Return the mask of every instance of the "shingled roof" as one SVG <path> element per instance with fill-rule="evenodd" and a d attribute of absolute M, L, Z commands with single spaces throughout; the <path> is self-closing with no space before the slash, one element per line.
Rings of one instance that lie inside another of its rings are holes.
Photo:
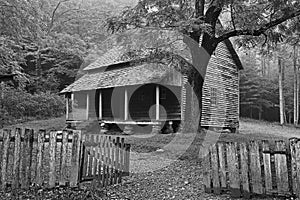
<path fill-rule="evenodd" d="M 119 69 L 102 72 L 98 72 L 88 73 L 83 76 L 63 90 L 61 93 L 73 92 L 78 91 L 83 91 L 99 89 L 116 87 L 134 85 L 144 84 L 151 83 L 162 83 L 170 85 L 180 86 L 181 83 L 171 82 L 173 81 L 166 82 L 165 78 L 169 76 L 172 73 L 174 73 L 174 68 L 170 66 L 168 67 L 161 65 L 163 64 L 151 63 L 147 63 L 136 66 L 128 67 Z"/>
<path fill-rule="evenodd" d="M 124 47 L 120 46 L 117 46 L 109 50 L 103 55 L 99 57 L 96 61 L 87 66 L 84 70 L 86 71 L 96 69 L 103 67 L 106 67 L 112 65 L 123 63 L 129 61 L 131 61 L 131 59 L 123 59 L 122 56 L 123 55 L 125 51 Z"/>

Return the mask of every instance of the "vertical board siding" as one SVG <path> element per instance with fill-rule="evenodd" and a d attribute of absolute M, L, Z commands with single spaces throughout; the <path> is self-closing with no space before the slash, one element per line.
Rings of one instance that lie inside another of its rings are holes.
<path fill-rule="evenodd" d="M 220 43 L 216 49 L 216 55 L 211 57 L 208 66 L 203 88 L 202 116 L 201 123 L 202 126 L 212 126 L 233 128 L 237 128 L 239 125 L 239 117 L 238 113 L 239 107 L 239 99 L 238 95 L 239 93 L 238 70 L 233 58 L 232 57 L 230 52 L 227 47 L 224 43 Z M 211 96 L 210 92 L 211 88 L 218 88 L 217 99 L 217 105 L 211 105 Z"/>
<path fill-rule="evenodd" d="M 264 196 L 269 195 L 273 196 L 300 197 L 300 139 L 293 138 L 288 141 L 276 141 L 271 143 L 268 141 L 252 141 L 245 143 L 221 142 L 209 147 L 208 154 L 203 160 L 203 181 L 205 192 L 213 192 L 217 194 L 229 191 L 232 197 L 238 197 L 249 198 L 252 196 L 260 195 Z"/>

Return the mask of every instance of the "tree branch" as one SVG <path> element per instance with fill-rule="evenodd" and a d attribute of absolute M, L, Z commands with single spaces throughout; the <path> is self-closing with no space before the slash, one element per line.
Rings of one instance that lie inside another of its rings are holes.
<path fill-rule="evenodd" d="M 48 34 L 50 32 L 54 24 L 54 20 L 56 12 L 60 6 L 62 4 L 60 3 L 64 3 L 70 0 L 61 0 L 63 1 L 59 1 L 54 9 L 52 13 L 50 25 L 48 29 Z"/>
<path fill-rule="evenodd" d="M 249 29 L 241 30 L 234 30 L 230 32 L 224 34 L 217 38 L 216 39 L 216 40 L 218 43 L 230 38 L 231 37 L 244 35 L 259 36 L 269 29 L 274 27 L 286 21 L 287 20 L 291 19 L 300 15 L 300 10 L 298 10 L 290 14 L 288 14 L 282 17 L 272 21 L 264 25 L 258 29 L 254 30 Z"/>

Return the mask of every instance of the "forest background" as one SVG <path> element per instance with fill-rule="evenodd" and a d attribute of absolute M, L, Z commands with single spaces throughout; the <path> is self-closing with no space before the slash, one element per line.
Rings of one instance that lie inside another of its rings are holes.
<path fill-rule="evenodd" d="M 101 42 L 106 40 L 110 34 L 105 27 L 106 19 L 119 13 L 126 7 L 136 4 L 135 0 L 83 0 L 34 0 L 30 1 L 12 0 L 0 0 L 0 16 L 1 20 L 0 27 L 0 74 L 16 74 L 14 81 L 1 83 L 0 115 L 1 125 L 11 124 L 24 121 L 62 116 L 65 112 L 65 104 L 64 97 L 59 95 L 60 91 L 75 80 L 80 74 L 79 70 L 91 63 L 106 51 Z M 280 38 L 281 42 L 274 45 L 261 42 L 246 43 L 242 40 L 232 40 L 243 64 L 244 68 L 240 73 L 240 116 L 271 121 L 280 121 L 279 106 L 283 105 L 283 123 L 300 123 L 294 119 L 295 103 L 295 90 L 299 98 L 299 80 L 295 87 L 295 73 L 299 73 L 299 60 L 298 40 L 294 38 Z"/>

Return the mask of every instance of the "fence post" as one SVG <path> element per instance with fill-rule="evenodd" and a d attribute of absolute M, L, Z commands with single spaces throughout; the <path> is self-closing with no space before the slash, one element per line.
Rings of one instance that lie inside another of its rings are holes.
<path fill-rule="evenodd" d="M 203 175 L 204 189 L 206 193 L 211 193 L 212 191 L 212 183 L 211 179 L 212 177 L 211 168 L 211 164 L 210 153 L 209 148 L 207 149 L 204 149 L 204 151 L 208 150 L 206 155 L 205 152 L 200 152 L 203 153 L 203 162 L 202 160 L 203 166 Z"/>
<path fill-rule="evenodd" d="M 119 164 L 119 159 L 120 161 L 119 156 L 120 151 L 119 149 L 120 137 L 118 137 L 116 138 L 115 147 L 115 163 L 116 161 L 115 168 L 115 183 L 117 183 L 119 178 L 120 171 Z"/>
<path fill-rule="evenodd" d="M 275 153 L 275 163 L 276 175 L 277 181 L 276 179 L 277 185 L 277 189 L 279 194 L 285 194 L 289 192 L 288 179 L 287 159 L 286 153 L 286 149 L 285 142 L 283 141 L 276 141 L 275 144 L 275 151 L 279 152 L 277 153 Z"/>
<path fill-rule="evenodd" d="M 0 151 L 3 152 L 4 137 L 4 131 L 2 128 L 0 131 Z M 1 171 L 2 163 L 3 153 L 1 153 L 0 156 L 0 184 L 1 186 L 2 175 Z"/>
<path fill-rule="evenodd" d="M 229 184 L 232 198 L 233 197 L 239 197 L 241 196 L 240 185 L 239 165 L 238 161 L 237 152 L 237 144 L 231 142 L 226 144 L 227 161 L 228 165 L 229 177 Z"/>
<path fill-rule="evenodd" d="M 27 129 L 27 133 L 25 131 L 25 134 L 27 134 L 27 144 L 26 143 L 27 148 L 26 163 L 27 161 L 26 170 L 26 188 L 29 188 L 31 183 L 31 173 L 32 157 L 33 143 L 33 139 L 34 133 L 33 129 Z"/>
<path fill-rule="evenodd" d="M 130 150 L 131 146 L 130 144 L 126 144 L 125 154 L 126 152 L 125 159 L 125 175 L 128 176 L 130 175 Z"/>
<path fill-rule="evenodd" d="M 260 157 L 259 145 L 257 141 L 251 141 L 249 146 L 250 162 L 250 175 L 252 179 L 252 192 L 256 194 L 261 194 L 263 193 L 262 180 L 261 166 Z"/>
<path fill-rule="evenodd" d="M 14 189 L 15 189 L 19 188 L 20 182 L 19 170 L 20 166 L 20 155 L 21 137 L 21 131 L 23 131 L 19 128 L 16 128 L 15 133 L 15 138 L 14 155 L 13 172 L 14 176 L 13 183 L 12 185 Z"/>
<path fill-rule="evenodd" d="M 72 163 L 71 169 L 70 186 L 73 187 L 77 186 L 79 179 L 80 166 L 79 165 L 80 155 L 80 151 L 82 143 L 81 138 L 81 131 L 79 130 L 73 130 L 73 139 L 72 144 L 73 142 L 72 148 L 72 152 L 71 165 Z"/>
<path fill-rule="evenodd" d="M 250 192 L 249 175 L 248 176 L 249 169 L 248 165 L 249 161 L 248 156 L 248 151 L 247 144 L 245 143 L 240 143 L 240 150 L 241 174 L 241 180 L 243 192 L 243 196 L 246 198 L 250 198 Z"/>
<path fill-rule="evenodd" d="M 227 176 L 225 166 L 225 153 L 224 144 L 222 143 L 217 143 L 218 149 L 219 155 L 218 153 L 219 158 L 220 170 L 220 181 L 221 187 L 222 189 L 226 189 L 227 187 Z"/>
<path fill-rule="evenodd" d="M 7 180 L 7 175 L 8 159 L 8 155 L 9 157 L 8 151 L 10 140 L 11 130 L 4 130 L 3 148 L 2 159 L 2 166 L 1 170 L 2 178 L 2 189 L 4 189 L 6 188 Z"/>
<path fill-rule="evenodd" d="M 66 163 L 67 159 L 67 155 L 68 139 L 68 131 L 64 130 L 62 133 L 62 144 L 61 157 L 61 161 L 60 176 L 59 185 L 60 185 L 64 186 L 66 183 L 67 169 L 67 165 Z"/>
<path fill-rule="evenodd" d="M 271 162 L 271 158 L 269 142 L 265 140 L 262 142 L 263 154 L 263 160 L 264 168 L 265 186 L 266 192 L 267 194 L 271 194 L 273 189 L 272 182 Z"/>
<path fill-rule="evenodd" d="M 292 138 L 290 141 L 291 160 L 292 176 L 293 193 L 299 198 L 300 196 L 300 140 L 296 138 Z"/>
<path fill-rule="evenodd" d="M 215 194 L 219 194 L 221 193 L 220 184 L 219 172 L 218 161 L 219 163 L 218 156 L 217 148 L 216 144 L 213 144 L 213 145 L 209 147 L 209 149 L 211 153 L 211 159 L 212 175 L 213 191 Z"/>
<path fill-rule="evenodd" d="M 41 186 L 43 182 L 42 175 L 42 168 L 43 152 L 44 142 L 45 130 L 39 130 L 38 134 L 37 143 L 37 157 L 36 174 L 36 184 L 39 186 Z"/>
<path fill-rule="evenodd" d="M 49 145 L 49 155 L 50 153 L 49 165 L 50 169 L 49 174 L 49 187 L 51 188 L 55 187 L 56 178 L 55 163 L 56 157 L 55 159 L 56 145 L 56 139 L 57 133 L 56 131 L 52 131 L 50 132 Z"/>

